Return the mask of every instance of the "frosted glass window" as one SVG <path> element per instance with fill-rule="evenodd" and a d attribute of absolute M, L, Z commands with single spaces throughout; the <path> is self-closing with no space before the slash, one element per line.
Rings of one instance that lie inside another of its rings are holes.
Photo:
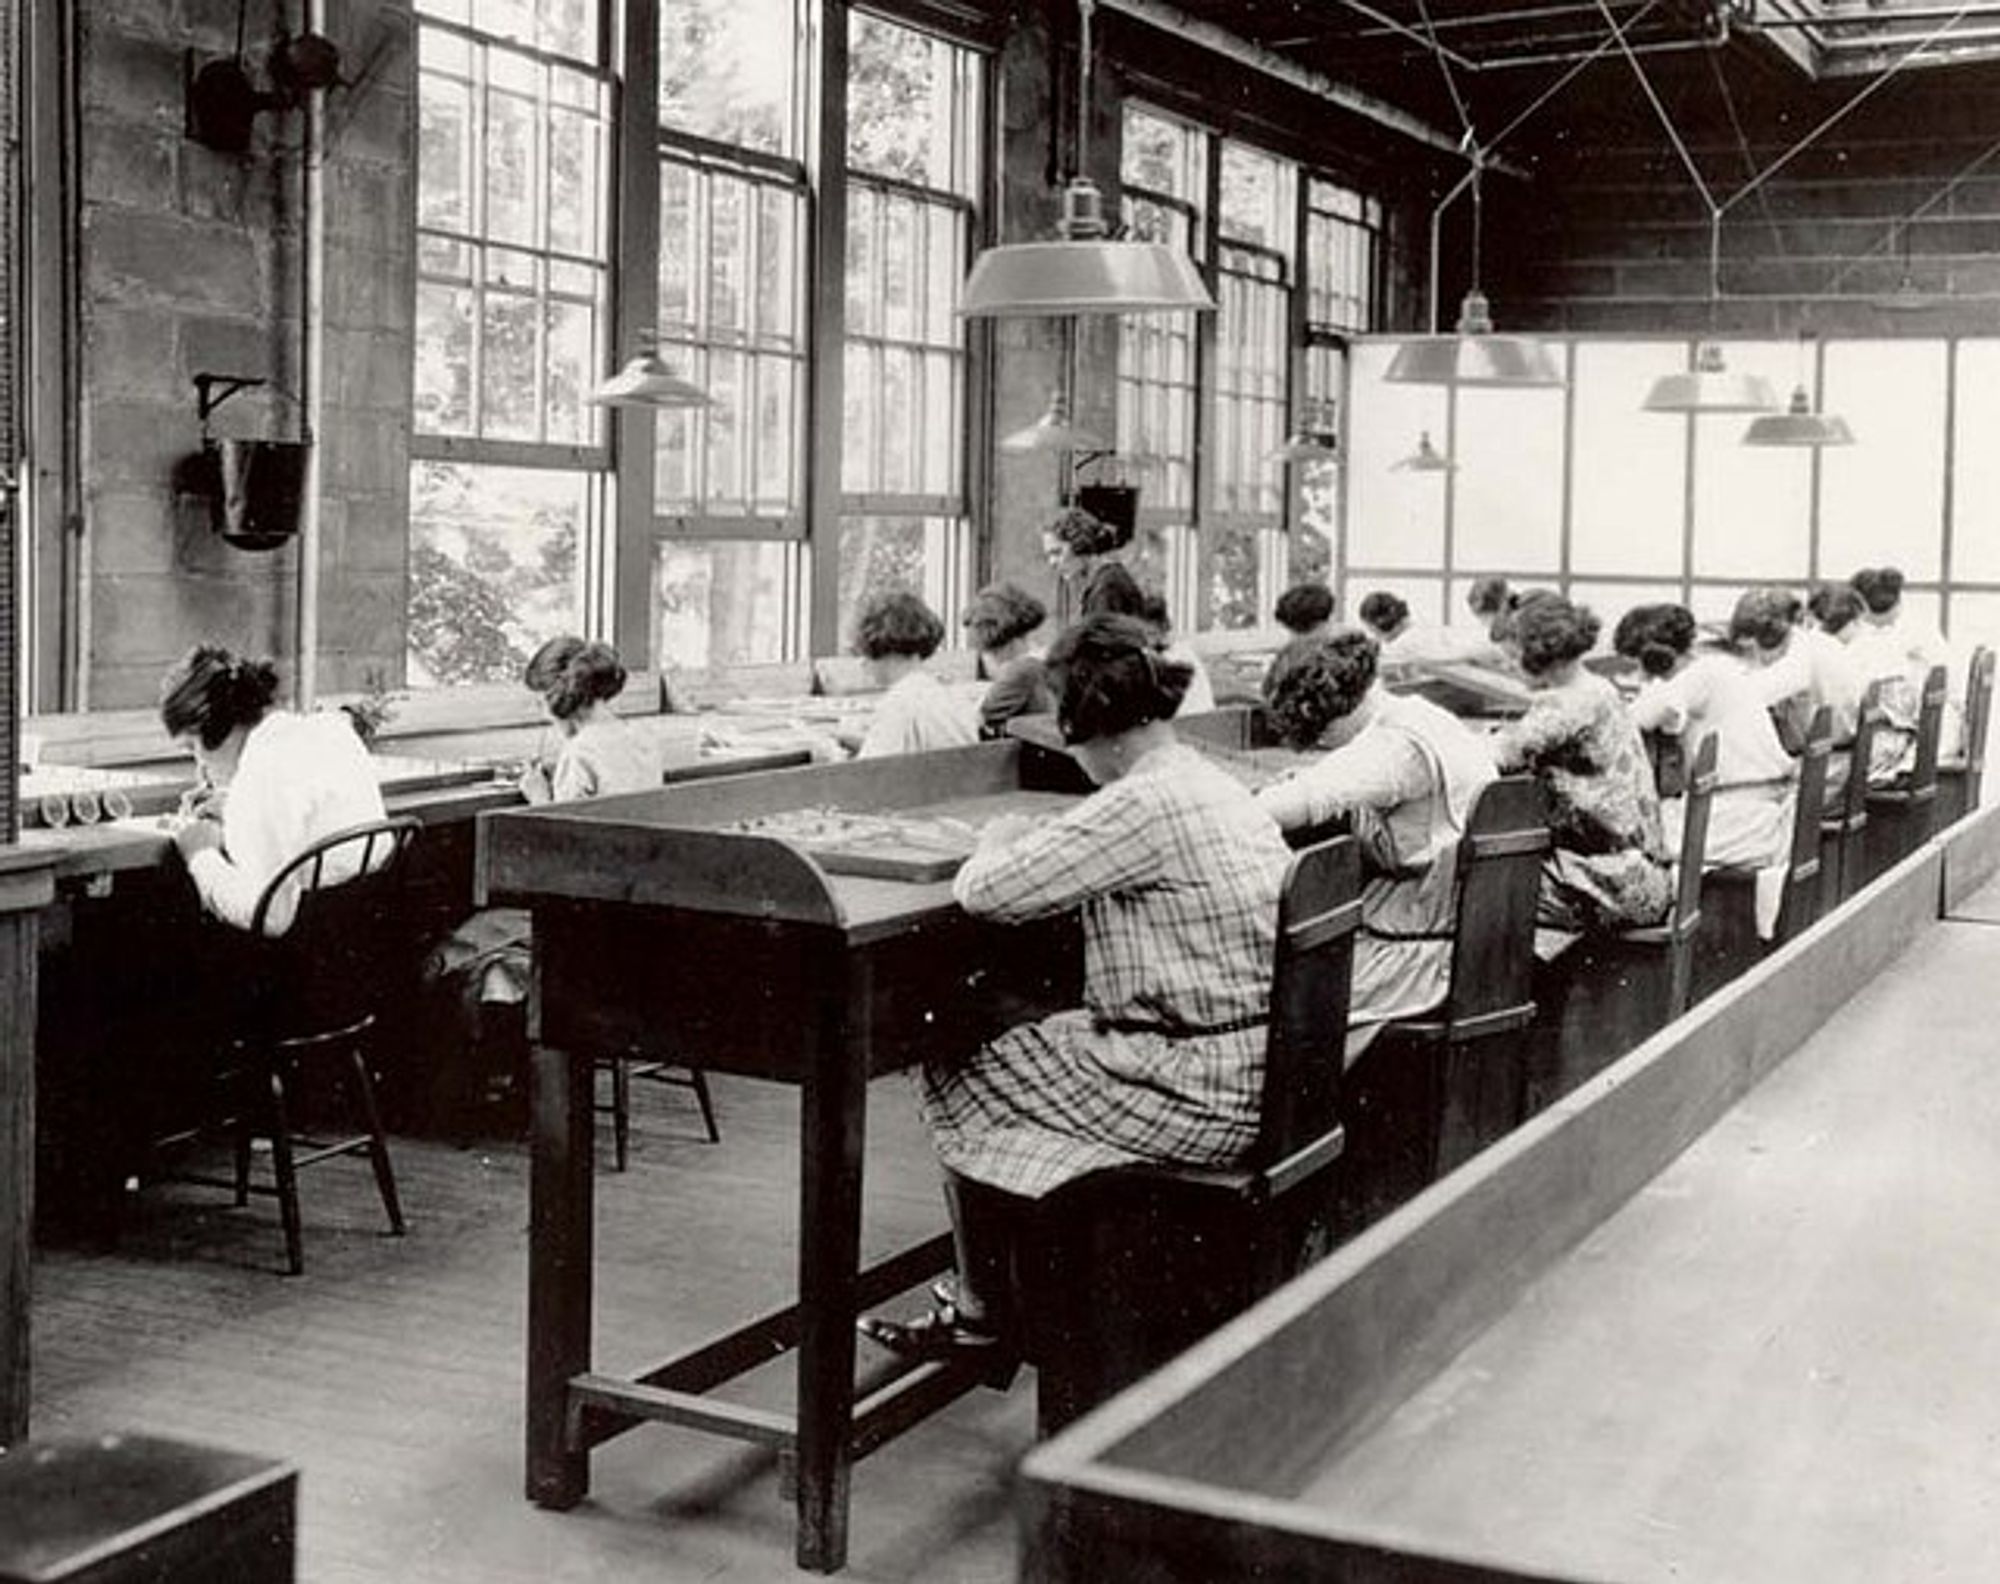
<path fill-rule="evenodd" d="M 1573 424 L 1572 569 L 1589 574 L 1676 575 L 1682 568 L 1687 423 L 1640 408 L 1649 385 L 1660 373 L 1672 370 L 1688 354 L 1680 342 L 1651 341 L 1577 344 L 1573 370 L 1574 415 Z"/>
<path fill-rule="evenodd" d="M 1682 596 L 1678 583 L 1603 583 L 1579 580 L 1571 585 L 1569 596 L 1573 602 L 1587 607 L 1599 617 L 1602 627 L 1597 651 L 1609 653 L 1617 622 L 1630 609 L 1644 604 L 1678 603 Z"/>
<path fill-rule="evenodd" d="M 1951 626 L 1949 636 L 1954 650 L 1968 663 L 1973 649 L 1982 644 L 2000 651 L 2000 593 L 1954 593 L 1951 604 Z"/>
<path fill-rule="evenodd" d="M 1443 567 L 1445 490 L 1449 475 L 1395 470 L 1394 464 L 1414 451 L 1421 434 L 1428 432 L 1439 449 L 1446 447 L 1446 392 L 1440 387 L 1382 383 L 1382 377 L 1398 343 L 1391 341 L 1356 342 L 1353 351 L 1347 446 L 1347 564 L 1410 568 Z"/>
<path fill-rule="evenodd" d="M 1732 584 L 1696 584 L 1691 588 L 1688 604 L 1698 622 L 1725 629 L 1738 601 L 1745 590 L 1745 586 Z"/>
<path fill-rule="evenodd" d="M 1857 444 L 1823 452 L 1819 565 L 1823 575 L 1844 576 L 1861 566 L 1898 565 L 1913 581 L 1938 578 L 1941 558 L 1946 346 L 1941 340 L 1829 342 L 1825 349 L 1826 408 L 1848 419 Z"/>
<path fill-rule="evenodd" d="M 1694 420 L 1695 526 L 1692 572 L 1703 577 L 1739 577 L 1755 581 L 1800 582 L 1810 574 L 1810 527 L 1813 454 L 1810 448 L 1751 447 L 1741 443 L 1751 418 L 1740 414 L 1698 417 Z M 1798 342 L 1728 342 L 1724 350 L 1731 371 L 1765 376 L 1782 403 L 1802 377 L 1801 353 Z M 1802 376 L 1810 392 L 1815 379 L 1814 350 L 1806 350 Z"/>
<path fill-rule="evenodd" d="M 1457 470 L 1449 476 L 1455 493 L 1453 564 L 1460 568 L 1487 566 L 1526 572 L 1556 572 L 1560 560 L 1563 495 L 1564 392 L 1560 390 L 1498 390 L 1460 388 L 1453 440 Z"/>
<path fill-rule="evenodd" d="M 1962 341 L 1957 347 L 1956 422 L 1954 465 L 1952 579 L 2000 583 L 2000 447 L 1992 439 L 2000 429 L 2000 341 Z"/>

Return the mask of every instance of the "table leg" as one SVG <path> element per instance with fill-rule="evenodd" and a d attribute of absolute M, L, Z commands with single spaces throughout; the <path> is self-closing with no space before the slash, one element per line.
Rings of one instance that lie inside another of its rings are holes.
<path fill-rule="evenodd" d="M 568 1381 L 590 1368 L 593 1284 L 593 1062 L 589 1053 L 551 1048 L 538 1042 L 532 1048 L 532 1132 L 526 1419 L 527 1441 L 527 1496 L 541 1506 L 562 1509 L 575 1505 L 588 1491 L 588 1453 L 571 1450 L 566 1433 Z"/>
<path fill-rule="evenodd" d="M 15 1445 L 28 1435 L 31 1397 L 31 1259 L 34 1170 L 34 1094 L 37 930 L 34 912 L 0 914 L 0 1447 Z"/>
<path fill-rule="evenodd" d="M 841 998 L 824 1014 L 814 1069 L 802 1090 L 801 1220 L 799 1278 L 802 1328 L 798 1367 L 797 1564 L 822 1573 L 840 1570 L 846 1560 L 862 1179 L 866 1108 L 866 1054 L 851 1037 L 845 1006 L 866 1006 L 866 1001 Z"/>

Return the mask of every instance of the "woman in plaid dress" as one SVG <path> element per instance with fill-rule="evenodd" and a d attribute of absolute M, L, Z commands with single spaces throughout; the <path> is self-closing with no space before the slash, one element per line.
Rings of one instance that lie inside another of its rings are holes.
<path fill-rule="evenodd" d="M 945 1173 L 960 1261 L 957 1290 L 917 1322 L 863 1321 L 868 1336 L 904 1355 L 936 1357 L 998 1347 L 1004 1335 L 1009 1229 L 1021 1203 L 1097 1168 L 1142 1160 L 1222 1165 L 1239 1157 L 1255 1140 L 1278 897 L 1291 854 L 1277 826 L 1239 782 L 1176 739 L 1170 721 L 1188 688 L 1189 669 L 1163 657 L 1156 634 L 1132 617 L 1100 614 L 1063 633 L 1049 655 L 1064 737 L 1100 792 L 1052 821 L 1011 821 L 990 829 L 956 881 L 956 898 L 971 914 L 1016 923 L 1080 908 L 1085 940 L 1084 1007 L 1009 1030 L 966 1061 L 926 1064 L 920 1076 L 920 1101 Z"/>

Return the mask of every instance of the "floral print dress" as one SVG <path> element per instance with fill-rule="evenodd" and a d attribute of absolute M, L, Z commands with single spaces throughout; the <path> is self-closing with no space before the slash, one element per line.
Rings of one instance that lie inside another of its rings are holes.
<path fill-rule="evenodd" d="M 1545 863 L 1537 922 L 1543 927 L 1577 932 L 1608 931 L 1659 924 L 1671 908 L 1673 891 L 1658 797 L 1640 735 L 1610 682 L 1582 670 L 1571 682 L 1534 691 L 1525 715 L 1496 734 L 1493 752 L 1502 771 L 1534 773 L 1545 789 L 1553 848 Z"/>

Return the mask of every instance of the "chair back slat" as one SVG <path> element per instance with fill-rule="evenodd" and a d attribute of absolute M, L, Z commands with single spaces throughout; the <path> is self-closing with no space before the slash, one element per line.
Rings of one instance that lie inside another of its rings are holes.
<path fill-rule="evenodd" d="M 1835 814 L 1842 832 L 1852 832 L 1864 827 L 1867 821 L 1866 803 L 1869 790 L 1869 776 L 1875 735 L 1886 719 L 1882 698 L 1882 682 L 1878 680 L 1869 683 L 1863 694 L 1850 751 L 1849 770 L 1841 803 Z"/>
<path fill-rule="evenodd" d="M 1682 841 L 1678 860 L 1676 895 L 1667 928 L 1675 941 L 1691 937 L 1700 923 L 1701 877 L 1705 862 L 1707 833 L 1717 781 L 1717 734 L 1704 732 L 1696 746 L 1688 773 L 1684 795 Z"/>
<path fill-rule="evenodd" d="M 1447 1031 L 1479 1032 L 1524 1022 L 1533 1015 L 1534 931 L 1543 860 L 1551 845 L 1540 784 L 1533 776 L 1511 776 L 1488 783 L 1475 802 L 1460 849 L 1449 993 L 1443 1015 Z"/>
<path fill-rule="evenodd" d="M 1252 1163 L 1261 1166 L 1276 1162 L 1331 1130 L 1338 1120 L 1344 1042 L 1350 1005 L 1353 944 L 1361 920 L 1359 845 L 1351 836 L 1340 836 L 1299 851 L 1291 860 L 1281 897 L 1271 990 L 1260 1129 Z"/>
<path fill-rule="evenodd" d="M 1821 891 L 1821 835 L 1825 804 L 1825 792 L 1832 749 L 1832 719 L 1830 707 L 1822 705 L 1813 713 L 1800 759 L 1793 831 L 1777 938 L 1785 941 L 1817 920 Z"/>
<path fill-rule="evenodd" d="M 1975 650 L 1970 664 L 1965 708 L 1964 741 L 1966 787 L 1965 813 L 1979 807 L 1993 698 L 1996 658 L 1994 650 L 1981 644 Z"/>
<path fill-rule="evenodd" d="M 1908 799 L 1913 803 L 1934 799 L 1936 794 L 1941 731 L 1948 691 L 1948 676 L 1945 666 L 1934 666 L 1928 671 L 1921 695 L 1914 762 L 1907 785 Z"/>

